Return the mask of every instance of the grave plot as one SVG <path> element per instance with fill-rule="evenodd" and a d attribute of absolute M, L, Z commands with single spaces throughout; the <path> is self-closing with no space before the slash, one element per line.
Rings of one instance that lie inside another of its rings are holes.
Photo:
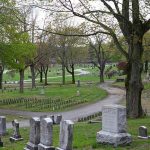
<path fill-rule="evenodd" d="M 1 108 L 8 108 L 8 106 L 12 108 L 10 109 L 26 110 L 35 111 L 55 111 L 68 109 L 73 107 L 81 105 L 87 102 L 87 97 L 90 95 L 85 95 L 87 96 L 75 96 L 64 99 L 65 98 L 57 97 L 39 98 L 35 97 L 29 98 L 21 97 L 23 98 L 13 98 L 0 100 L 0 104 Z"/>

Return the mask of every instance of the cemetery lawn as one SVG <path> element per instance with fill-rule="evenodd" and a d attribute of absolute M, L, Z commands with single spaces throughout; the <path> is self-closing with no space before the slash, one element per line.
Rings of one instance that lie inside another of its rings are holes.
<path fill-rule="evenodd" d="M 96 133 L 101 129 L 101 125 L 98 123 L 93 124 L 83 123 L 75 123 L 74 130 L 73 150 L 117 150 L 149 150 L 150 148 L 150 144 L 149 140 L 139 139 L 137 138 L 138 134 L 138 128 L 143 125 L 148 127 L 148 132 L 150 129 L 150 117 L 144 117 L 146 118 L 136 119 L 128 119 L 128 131 L 132 136 L 133 141 L 131 144 L 131 145 L 124 147 L 120 146 L 116 148 L 111 147 L 113 146 L 98 144 L 96 142 Z M 8 134 L 2 138 L 2 140 L 4 143 L 4 147 L 0 149 L 5 150 L 22 150 L 26 145 L 29 139 L 29 128 L 21 128 L 20 130 L 21 134 L 24 139 L 25 140 L 13 143 L 12 144 L 9 140 L 9 138 L 13 132 L 12 129 L 9 129 Z M 59 146 L 59 126 L 54 126 L 53 131 L 53 142 L 55 147 L 58 146 Z"/>
<path fill-rule="evenodd" d="M 9 109 L 21 110 L 45 112 L 54 111 L 62 111 L 67 110 L 85 105 L 91 103 L 93 103 L 106 97 L 108 94 L 105 90 L 101 89 L 95 84 L 82 84 L 80 88 L 75 85 L 67 84 L 69 85 L 53 85 L 49 86 L 44 89 L 45 93 L 42 97 L 40 94 L 41 87 L 40 89 L 29 90 L 31 89 L 25 89 L 25 92 L 22 94 L 18 93 L 18 91 L 6 92 L 2 93 L 0 98 L 0 102 L 1 102 L 0 108 Z M 21 98 L 25 98 L 26 100 L 25 102 L 19 100 L 19 102 L 15 101 Z M 77 91 L 79 91 L 80 95 L 78 97 L 77 95 Z M 49 98 L 50 100 L 47 99 Z M 6 100 L 5 102 L 3 101 Z"/>

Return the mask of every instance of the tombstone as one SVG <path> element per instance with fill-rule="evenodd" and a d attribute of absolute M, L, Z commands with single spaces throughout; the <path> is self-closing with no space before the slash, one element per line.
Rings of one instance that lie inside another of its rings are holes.
<path fill-rule="evenodd" d="M 122 106 L 118 105 L 105 105 L 107 106 L 103 106 L 102 111 L 102 130 L 98 132 L 97 131 L 97 135 L 96 139 L 98 143 L 100 143 L 111 144 L 115 146 L 115 147 L 119 145 L 127 145 L 131 143 L 132 139 L 131 140 L 131 135 L 127 133 L 126 126 L 126 108 Z"/>
<path fill-rule="evenodd" d="M 45 91 L 43 87 L 41 90 L 40 88 L 40 95 L 45 95 Z"/>
<path fill-rule="evenodd" d="M 56 120 L 56 124 L 60 124 L 60 123 L 62 120 L 62 115 L 57 115 Z"/>
<path fill-rule="evenodd" d="M 54 125 L 55 123 L 54 115 L 51 115 L 50 118 L 52 119 L 53 123 Z"/>
<path fill-rule="evenodd" d="M 3 143 L 1 139 L 1 135 L 0 137 L 0 147 L 3 147 Z"/>
<path fill-rule="evenodd" d="M 5 135 L 6 133 L 6 117 L 4 116 L 0 116 L 0 135 Z"/>
<path fill-rule="evenodd" d="M 77 87 L 80 87 L 80 80 L 78 80 L 77 83 Z"/>
<path fill-rule="evenodd" d="M 16 141 L 23 140 L 23 139 L 20 134 L 19 127 L 19 123 L 16 119 L 12 121 L 12 124 L 14 132 L 12 136 L 10 137 L 10 141 Z"/>
<path fill-rule="evenodd" d="M 144 139 L 148 139 L 149 137 L 147 131 L 147 127 L 143 126 L 140 126 L 139 129 L 139 133 L 138 138 Z"/>
<path fill-rule="evenodd" d="M 38 145 L 40 142 L 40 118 L 36 117 L 34 117 L 30 119 L 30 134 L 29 141 L 26 146 L 27 147 L 23 149 L 25 150 L 38 150 Z"/>
<path fill-rule="evenodd" d="M 80 91 L 78 90 L 76 95 L 79 96 L 80 96 Z"/>
<path fill-rule="evenodd" d="M 52 133 L 53 129 L 53 122 L 51 118 L 44 118 L 41 120 L 40 127 L 40 144 L 38 146 L 38 150 L 54 150 L 56 149 L 52 146 L 53 140 L 52 141 L 53 135 Z"/>
<path fill-rule="evenodd" d="M 44 119 L 42 118 L 47 118 L 47 115 L 42 115 L 41 117 L 40 115 L 40 120 Z"/>
<path fill-rule="evenodd" d="M 74 123 L 70 120 L 65 120 L 61 122 L 60 127 L 60 147 L 57 147 L 56 150 L 72 150 L 73 133 L 73 127 Z"/>

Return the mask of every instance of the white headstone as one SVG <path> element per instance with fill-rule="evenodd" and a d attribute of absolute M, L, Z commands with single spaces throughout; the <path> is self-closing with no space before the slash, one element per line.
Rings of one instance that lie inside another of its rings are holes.
<path fill-rule="evenodd" d="M 127 133 L 126 126 L 126 108 L 124 106 L 116 105 L 107 105 L 103 107 L 102 112 L 102 130 L 97 133 L 97 142 L 102 143 L 106 143 L 111 144 L 115 146 L 121 145 L 125 145 L 131 143 L 131 135 Z"/>

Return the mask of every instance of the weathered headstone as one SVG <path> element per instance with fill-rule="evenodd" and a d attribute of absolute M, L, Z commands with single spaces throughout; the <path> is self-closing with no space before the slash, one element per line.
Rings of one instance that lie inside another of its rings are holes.
<path fill-rule="evenodd" d="M 55 120 L 54 115 L 51 115 L 50 118 L 52 119 L 53 123 L 54 124 L 55 124 Z"/>
<path fill-rule="evenodd" d="M 12 136 L 10 137 L 10 141 L 16 141 L 23 140 L 23 139 L 20 134 L 19 127 L 19 123 L 16 119 L 12 121 L 13 128 L 14 132 Z"/>
<path fill-rule="evenodd" d="M 147 131 L 147 127 L 143 126 L 140 126 L 139 129 L 139 133 L 138 137 L 142 139 L 148 139 L 149 137 Z"/>
<path fill-rule="evenodd" d="M 61 122 L 60 127 L 60 147 L 58 148 L 55 149 L 57 150 L 72 150 L 73 133 L 73 127 L 74 123 L 70 120 L 65 120 Z"/>
<path fill-rule="evenodd" d="M 5 135 L 6 133 L 6 117 L 4 116 L 0 116 L 0 135 Z"/>
<path fill-rule="evenodd" d="M 43 87 L 41 90 L 40 88 L 40 95 L 44 95 L 45 93 L 45 91 Z"/>
<path fill-rule="evenodd" d="M 57 115 L 56 120 L 56 124 L 60 124 L 60 123 L 62 120 L 62 115 Z"/>
<path fill-rule="evenodd" d="M 23 149 L 25 150 L 38 150 L 38 145 L 40 142 L 40 118 L 36 117 L 34 117 L 30 119 L 30 133 L 29 142 L 27 144 L 26 148 Z"/>
<path fill-rule="evenodd" d="M 122 106 L 118 105 L 107 105 L 102 108 L 102 130 L 98 132 L 97 133 L 97 138 L 96 138 L 98 143 L 104 143 L 111 144 L 115 146 L 122 145 L 126 145 L 130 143 L 131 143 L 131 135 L 127 133 L 126 126 L 126 108 Z"/>
<path fill-rule="evenodd" d="M 41 117 L 40 115 L 40 120 L 44 119 L 42 118 L 47 118 L 47 115 L 42 115 Z"/>
<path fill-rule="evenodd" d="M 0 137 L 0 147 L 3 147 L 3 143 L 1 139 L 1 135 Z"/>
<path fill-rule="evenodd" d="M 40 144 L 38 146 L 38 150 L 54 150 L 56 149 L 52 146 L 53 140 L 52 141 L 53 136 L 52 131 L 53 133 L 53 122 L 51 118 L 44 118 L 41 120 L 40 127 Z"/>
<path fill-rule="evenodd" d="M 78 89 L 76 95 L 79 96 L 80 96 L 80 91 Z"/>
<path fill-rule="evenodd" d="M 78 80 L 77 83 L 77 87 L 80 87 L 80 80 Z"/>

